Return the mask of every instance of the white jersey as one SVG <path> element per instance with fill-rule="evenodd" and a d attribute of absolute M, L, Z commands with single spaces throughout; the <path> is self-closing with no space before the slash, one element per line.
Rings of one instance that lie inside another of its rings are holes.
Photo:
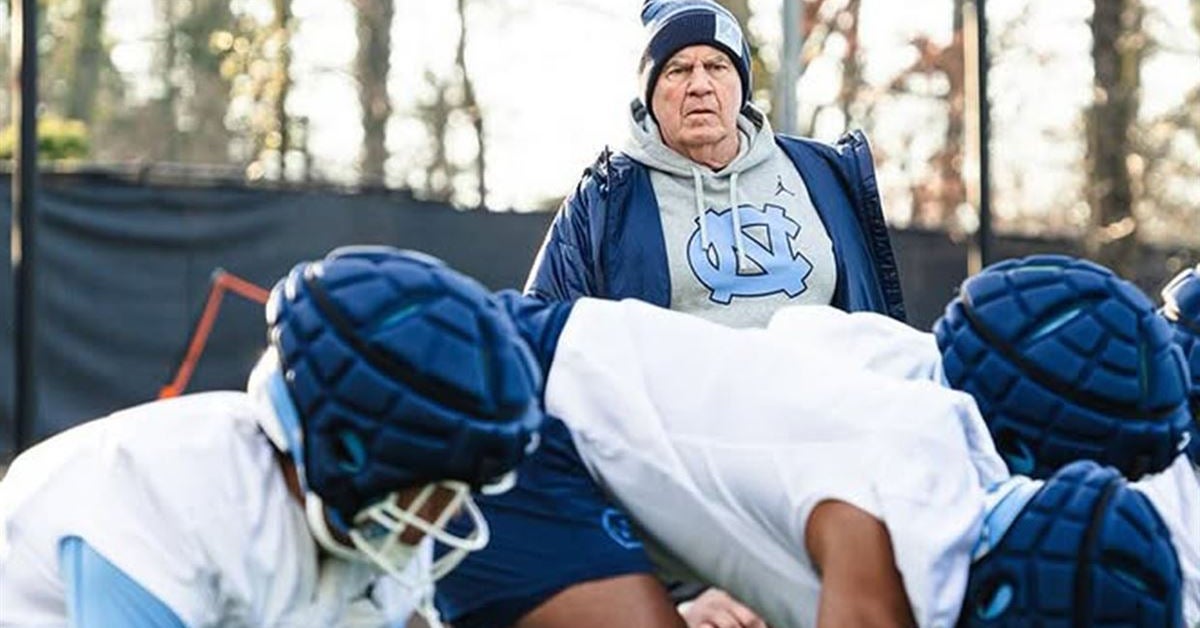
<path fill-rule="evenodd" d="M 771 320 L 771 328 L 806 346 L 836 346 L 839 355 L 872 370 L 898 377 L 944 381 L 940 352 L 932 335 L 912 328 L 887 317 L 872 313 L 847 313 L 831 308 L 784 308 Z M 1183 576 L 1183 595 L 1185 624 L 1194 628 L 1200 628 L 1200 469 L 1182 455 L 1166 470 L 1132 485 L 1147 496 L 1169 528 Z"/>
<path fill-rule="evenodd" d="M 261 411 L 245 393 L 226 392 L 198 394 L 144 405 L 76 427 L 29 450 L 15 461 L 0 486 L 0 626 L 49 626 L 65 624 L 64 586 L 58 567 L 59 540 L 76 535 L 165 604 L 188 626 L 268 626 L 403 625 L 415 602 L 398 584 L 367 565 L 321 556 L 306 525 L 301 506 L 288 491 L 272 447 L 258 428 L 255 413 Z"/>
<path fill-rule="evenodd" d="M 1179 456 L 1174 465 L 1162 472 L 1132 485 L 1147 496 L 1169 528 L 1184 580 L 1183 592 L 1185 625 L 1200 628 L 1200 469 L 1184 456 Z"/>
<path fill-rule="evenodd" d="M 832 307 L 790 307 L 780 309 L 771 319 L 768 329 L 801 351 L 836 355 L 839 359 L 869 370 L 892 377 L 945 383 L 941 362 L 941 354 L 933 334 L 921 331 L 887 316 L 871 312 L 848 313 Z"/>
<path fill-rule="evenodd" d="M 789 337 L 786 327 L 739 331 L 631 301 L 616 303 L 585 299 L 577 302 L 561 336 L 547 381 L 546 410 L 569 424 L 581 455 L 593 476 L 626 508 L 669 567 L 682 566 L 707 583 L 727 589 L 778 628 L 815 625 L 820 583 L 804 548 L 805 526 L 813 506 L 826 499 L 843 500 L 871 513 L 887 525 L 912 609 L 921 626 L 953 625 L 957 619 L 984 510 L 985 487 L 1008 477 L 970 397 L 932 382 L 873 371 L 835 345 Z"/>

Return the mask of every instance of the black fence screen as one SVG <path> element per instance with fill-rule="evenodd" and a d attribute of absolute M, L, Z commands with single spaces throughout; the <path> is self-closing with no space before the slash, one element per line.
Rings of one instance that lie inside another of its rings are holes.
<path fill-rule="evenodd" d="M 493 288 L 520 287 L 551 216 L 544 214 L 463 212 L 393 192 L 281 191 L 241 187 L 147 186 L 104 176 L 45 176 L 40 190 L 36 277 L 36 374 L 39 408 L 31 431 L 34 440 L 119 408 L 153 399 L 174 373 L 207 296 L 211 276 L 218 267 L 266 288 L 299 260 L 319 257 L 336 245 L 373 243 L 420 249 L 443 258 Z M 262 307 L 249 299 L 227 295 L 188 390 L 240 388 L 265 341 Z M 12 272 L 0 274 L 0 318 L 5 324 L 0 346 L 0 462 L 13 448 L 13 302 Z M 6 229 L 12 218 L 7 192 L 0 217 Z M 3 238 L 0 253 L 9 260 L 9 238 Z"/>
<path fill-rule="evenodd" d="M 174 374 L 207 297 L 213 272 L 220 268 L 266 288 L 298 261 L 318 257 L 337 245 L 372 243 L 419 249 L 439 256 L 493 288 L 520 287 L 551 217 L 547 214 L 465 212 L 390 191 L 276 190 L 240 186 L 152 185 L 106 175 L 45 175 L 39 199 L 35 357 L 39 404 L 31 435 L 37 440 L 90 418 L 154 398 Z M 939 232 L 901 230 L 893 233 L 912 324 L 928 329 L 965 275 L 966 249 Z M 262 307 L 254 301 L 227 294 L 188 390 L 240 388 L 265 341 Z M 13 334 L 12 273 L 0 273 L 0 317 L 7 333 L 0 335 L 0 463 L 12 454 L 13 444 Z M 1073 243 L 1028 239 L 1000 239 L 994 248 L 1000 258 L 1042 251 L 1070 252 Z M 1154 289 L 1169 272 L 1166 251 L 1154 251 L 1144 257 L 1143 287 Z M 7 188 L 0 200 L 0 219 L 6 227 L 12 221 Z M 1176 266 L 1197 261 L 1185 252 L 1174 252 Z M 9 260 L 9 239 L 0 237 L 0 255 Z"/>

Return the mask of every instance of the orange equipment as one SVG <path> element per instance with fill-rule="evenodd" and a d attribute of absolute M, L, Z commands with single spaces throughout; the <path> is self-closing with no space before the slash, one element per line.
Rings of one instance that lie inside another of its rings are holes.
<path fill-rule="evenodd" d="M 212 274 L 210 290 L 202 313 L 194 329 L 185 354 L 171 382 L 160 389 L 158 399 L 178 397 L 186 388 L 206 345 L 226 292 L 232 292 L 237 295 L 264 305 L 269 297 L 269 291 L 255 284 L 230 273 L 218 267 Z"/>

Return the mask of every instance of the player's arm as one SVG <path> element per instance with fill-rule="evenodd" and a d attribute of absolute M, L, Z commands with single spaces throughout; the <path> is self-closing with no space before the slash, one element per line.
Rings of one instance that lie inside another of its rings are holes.
<path fill-rule="evenodd" d="M 863 510 L 841 501 L 829 500 L 817 505 L 810 516 L 805 534 L 805 546 L 821 576 L 821 589 L 817 625 L 822 628 L 845 627 L 908 627 L 916 624 L 895 560 L 889 533 L 883 523 Z"/>
<path fill-rule="evenodd" d="M 168 606 L 104 557 L 78 536 L 62 538 L 59 548 L 59 565 L 64 585 L 68 624 L 72 628 L 100 628 L 114 626 L 128 626 L 140 628 L 184 628 L 184 624 Z"/>

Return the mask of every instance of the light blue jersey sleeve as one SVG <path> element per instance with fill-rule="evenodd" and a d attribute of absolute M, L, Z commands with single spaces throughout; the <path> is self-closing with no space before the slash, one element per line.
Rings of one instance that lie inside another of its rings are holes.
<path fill-rule="evenodd" d="M 183 628 L 184 624 L 168 606 L 97 552 L 80 537 L 73 536 L 62 539 L 59 546 L 59 564 L 64 584 L 68 623 L 71 628 L 93 628 L 119 626 L 158 628 Z"/>

